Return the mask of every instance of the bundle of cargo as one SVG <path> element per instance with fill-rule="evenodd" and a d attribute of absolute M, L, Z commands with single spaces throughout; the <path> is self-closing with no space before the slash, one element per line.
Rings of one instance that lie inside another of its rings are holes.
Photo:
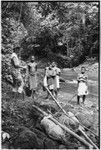
<path fill-rule="evenodd" d="M 85 148 L 91 149 L 95 148 L 98 149 L 96 145 L 91 141 L 82 129 L 80 125 L 78 125 L 79 122 L 78 121 L 73 115 L 73 114 L 69 112 L 70 116 L 72 116 L 72 117 L 74 121 L 75 122 L 73 122 L 66 120 L 65 121 L 69 122 L 69 127 L 70 125 L 72 129 L 73 128 L 72 124 L 74 123 L 76 126 L 75 125 L 76 129 L 75 127 L 76 130 L 74 131 L 70 129 L 70 128 L 65 125 L 64 125 L 61 123 L 55 118 L 51 115 L 47 114 L 46 112 L 42 110 L 38 107 L 34 105 L 33 104 L 33 108 L 40 112 L 40 113 L 44 115 L 44 116 L 40 123 L 41 123 L 41 124 L 45 130 L 45 131 L 48 135 L 50 137 L 55 140 L 61 141 L 62 142 L 66 144 L 67 141 L 68 143 L 69 135 L 73 137 L 79 141 L 81 143 L 82 143 L 83 146 L 85 146 Z M 80 131 L 81 131 L 82 137 L 80 136 L 76 133 L 77 129 Z M 68 133 L 68 137 L 67 139 L 66 133 Z"/>

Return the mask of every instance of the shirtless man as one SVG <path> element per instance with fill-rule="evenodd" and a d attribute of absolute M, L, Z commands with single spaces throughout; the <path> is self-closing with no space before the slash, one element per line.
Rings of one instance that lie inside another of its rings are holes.
<path fill-rule="evenodd" d="M 35 59 L 34 56 L 32 56 L 30 62 L 28 64 L 28 78 L 29 82 L 28 80 L 30 89 L 32 92 L 32 98 L 34 98 L 37 86 L 37 63 L 35 63 Z"/>

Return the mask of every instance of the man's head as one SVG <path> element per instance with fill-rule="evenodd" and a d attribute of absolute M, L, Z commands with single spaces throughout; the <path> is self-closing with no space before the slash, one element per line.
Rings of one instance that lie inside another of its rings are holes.
<path fill-rule="evenodd" d="M 31 56 L 31 62 L 34 62 L 35 61 L 35 57 L 33 56 Z"/>
<path fill-rule="evenodd" d="M 52 62 L 52 67 L 55 67 L 56 65 L 56 63 L 54 62 Z"/>
<path fill-rule="evenodd" d="M 82 67 L 81 68 L 81 73 L 85 73 L 86 70 L 84 66 Z"/>
<path fill-rule="evenodd" d="M 19 54 L 20 48 L 21 47 L 15 47 L 13 50 L 13 52 L 17 53 L 18 54 Z"/>
<path fill-rule="evenodd" d="M 51 63 L 49 62 L 47 62 L 47 66 L 50 66 Z"/>
<path fill-rule="evenodd" d="M 22 59 L 20 55 L 19 57 L 20 61 Z"/>

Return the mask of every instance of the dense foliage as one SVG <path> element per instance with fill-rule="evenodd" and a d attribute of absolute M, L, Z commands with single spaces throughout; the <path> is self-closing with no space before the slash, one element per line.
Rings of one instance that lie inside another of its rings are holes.
<path fill-rule="evenodd" d="M 55 60 L 59 63 L 60 66 L 65 67 L 69 67 L 71 60 L 73 65 L 77 65 L 84 61 L 87 56 L 91 57 L 96 56 L 97 58 L 99 51 L 99 2 L 2 2 L 2 52 L 3 60 L 2 58 L 3 64 L 3 73 L 5 72 L 5 68 L 8 64 L 5 60 L 8 55 L 12 52 L 14 47 L 21 46 L 20 52 L 19 52 L 23 59 L 27 60 L 32 54 L 36 56 L 36 58 L 40 59 L 45 58 L 50 61 Z M 69 56 L 73 55 L 72 60 Z"/>

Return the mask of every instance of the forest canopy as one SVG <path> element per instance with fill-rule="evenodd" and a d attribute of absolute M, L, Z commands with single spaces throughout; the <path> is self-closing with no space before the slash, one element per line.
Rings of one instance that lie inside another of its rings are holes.
<path fill-rule="evenodd" d="M 9 57 L 15 47 L 20 47 L 19 52 L 23 60 L 27 60 L 31 55 L 35 55 L 36 59 L 40 60 L 45 58 L 49 61 L 53 60 L 57 61 L 58 65 L 62 67 L 70 67 L 71 59 L 71 55 L 73 56 L 72 61 L 73 65 L 76 66 L 83 62 L 87 57 L 96 57 L 98 60 L 99 48 L 99 2 L 2 2 L 1 5 L 2 13 L 1 17 L 2 17 L 1 23 L 2 29 L 2 58 L 3 67 L 2 71 L 6 73 L 5 68 L 9 69 L 8 68 Z"/>

